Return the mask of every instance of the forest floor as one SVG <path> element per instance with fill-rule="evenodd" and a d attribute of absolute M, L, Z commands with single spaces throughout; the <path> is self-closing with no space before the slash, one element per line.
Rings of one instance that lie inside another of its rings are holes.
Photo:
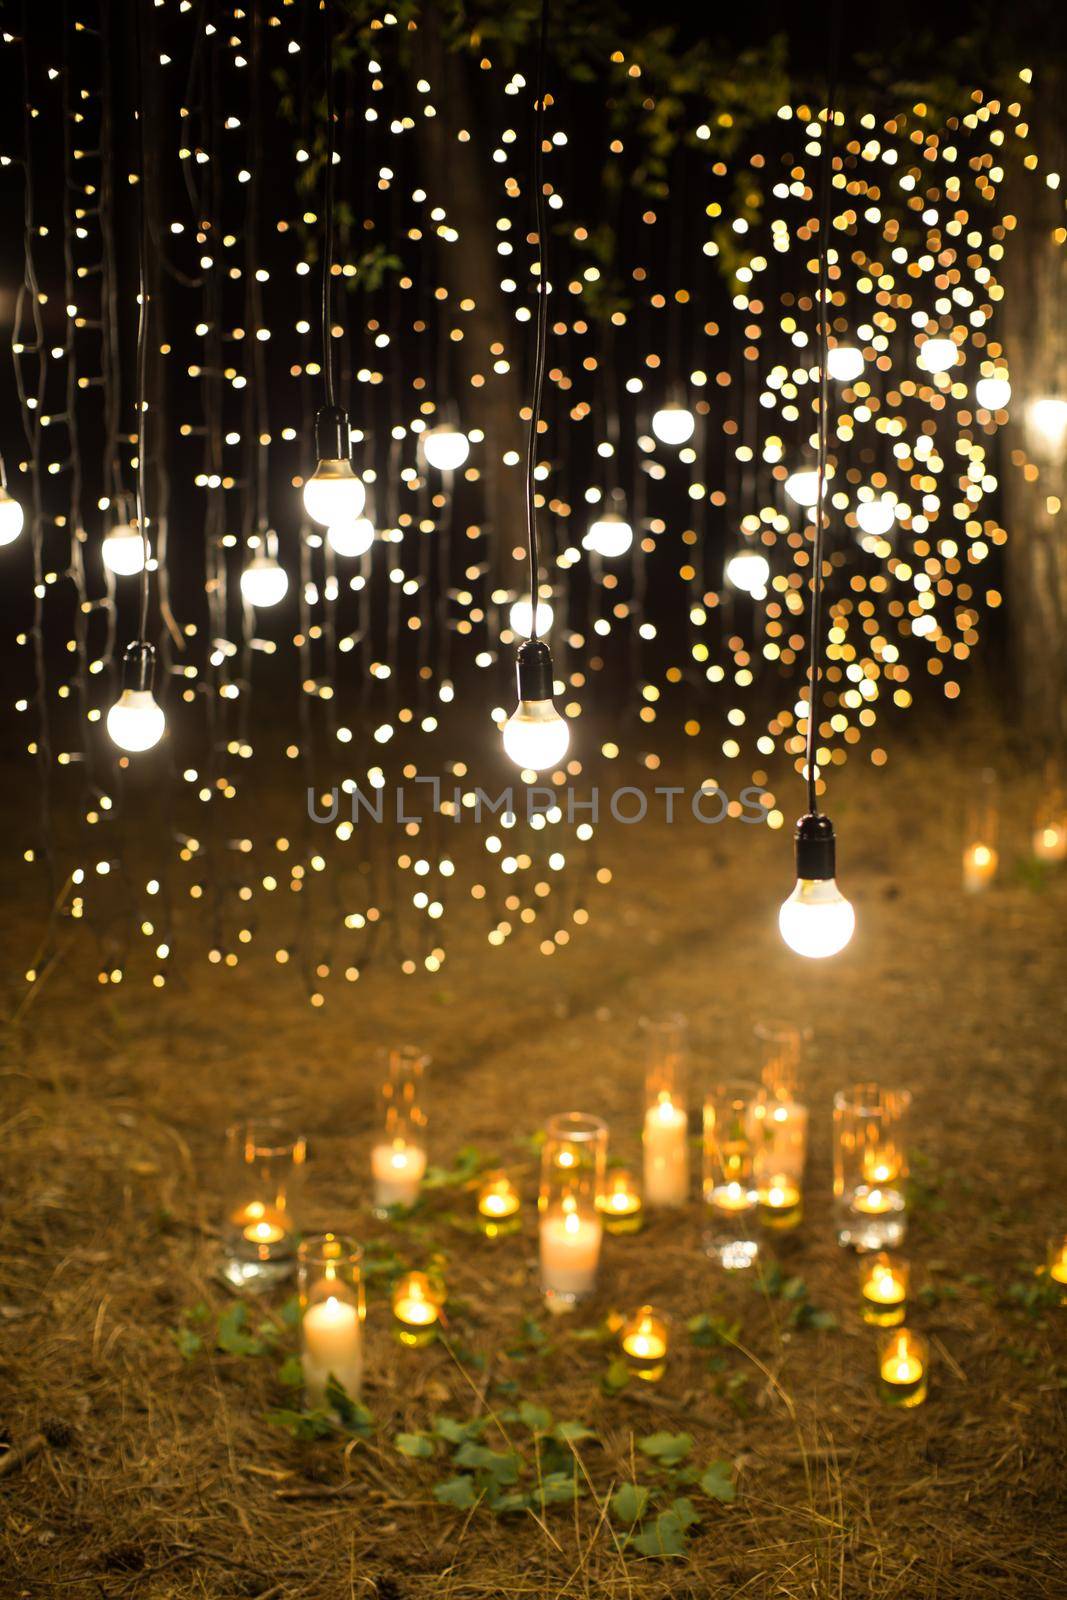
<path fill-rule="evenodd" d="M 377 969 L 314 1012 L 263 951 L 231 973 L 201 962 L 161 994 L 132 983 L 104 990 L 76 955 L 6 1033 L 0 1072 L 0 1444 L 0 1596 L 82 1599 L 489 1600 L 493 1597 L 868 1597 L 885 1600 L 960 1600 L 1067 1595 L 1063 1460 L 1067 1309 L 1053 1308 L 1036 1273 L 1050 1236 L 1067 1228 L 1064 1181 L 1067 871 L 1038 871 L 1025 861 L 1036 780 L 1017 766 L 1003 774 L 1002 878 L 980 897 L 960 892 L 961 817 L 971 752 L 959 740 L 895 756 L 884 773 L 851 762 L 833 792 L 844 888 L 857 905 L 857 936 L 836 961 L 804 964 L 780 944 L 774 914 L 792 879 L 789 830 L 656 824 L 605 830 L 601 851 L 615 878 L 592 898 L 590 923 L 549 960 L 528 940 L 491 951 L 482 929 L 455 930 L 443 970 L 409 979 Z M 678 1009 L 690 1016 L 696 1090 L 715 1074 L 755 1076 L 754 1023 L 783 1015 L 812 1030 L 801 1086 L 812 1113 L 804 1224 L 768 1248 L 763 1271 L 727 1277 L 702 1254 L 700 1202 L 605 1245 L 596 1300 L 569 1319 L 547 1317 L 537 1291 L 534 1134 L 549 1113 L 578 1106 L 607 1118 L 615 1152 L 636 1159 L 643 1093 L 638 1017 Z M 355 1234 L 371 1260 L 364 1407 L 348 1434 L 306 1441 L 269 1413 L 297 1407 L 284 1362 L 292 1347 L 283 1291 L 240 1312 L 217 1277 L 224 1127 L 253 1110 L 301 1122 L 310 1142 L 304 1225 Z M 830 1204 L 830 1098 L 836 1087 L 871 1079 L 913 1091 L 912 1321 L 931 1341 L 929 1401 L 911 1412 L 885 1407 L 876 1387 L 876 1336 L 858 1317 L 855 1259 L 835 1245 Z M 490 1243 L 471 1229 L 473 1194 L 460 1180 L 435 1189 L 409 1222 L 377 1224 L 367 1208 L 377 1046 L 411 1040 L 427 1048 L 431 1160 L 457 1181 L 464 1147 L 517 1173 L 525 1196 L 523 1232 Z M 605 1388 L 614 1348 L 599 1335 L 604 1317 L 648 1300 L 671 1313 L 673 1342 L 663 1381 Z M 401 1348 L 389 1332 L 389 1277 L 439 1255 L 449 1288 L 447 1336 L 423 1349 Z M 6 1012 L 15 1010 L 27 956 L 16 887 L 0 945 Z M 642 1519 L 682 1553 L 657 1559 L 625 1541 L 641 1492 L 612 1499 L 627 1482 L 650 1492 Z M 518 1509 L 492 1511 L 504 1490 Z"/>

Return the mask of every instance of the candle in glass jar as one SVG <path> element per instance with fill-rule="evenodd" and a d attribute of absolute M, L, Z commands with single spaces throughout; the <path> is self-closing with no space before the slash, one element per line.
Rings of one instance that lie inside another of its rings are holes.
<path fill-rule="evenodd" d="M 417 1203 L 422 1179 L 427 1165 L 426 1152 L 419 1146 L 399 1141 L 377 1144 L 372 1151 L 372 1173 L 374 1181 L 374 1202 L 376 1207 L 383 1209 L 394 1206 L 401 1206 L 409 1209 Z"/>
<path fill-rule="evenodd" d="M 435 1337 L 444 1297 L 441 1287 L 433 1283 L 426 1273 L 415 1271 L 402 1275 L 393 1287 L 392 1310 L 398 1336 L 403 1343 L 413 1345 L 425 1344 Z"/>
<path fill-rule="evenodd" d="M 603 1230 L 599 1215 L 582 1215 L 577 1209 L 561 1207 L 543 1215 L 540 1222 L 540 1258 L 542 1286 L 551 1304 L 573 1301 L 592 1292 L 595 1284 Z"/>
<path fill-rule="evenodd" d="M 1047 1267 L 1050 1282 L 1059 1287 L 1061 1299 L 1067 1302 L 1067 1238 L 1052 1242 L 1049 1249 Z"/>
<path fill-rule="evenodd" d="M 478 1192 L 477 1207 L 482 1230 L 490 1239 L 503 1233 L 517 1230 L 521 1225 L 519 1217 L 520 1197 L 509 1177 L 502 1172 L 488 1174 Z"/>
<path fill-rule="evenodd" d="M 674 1207 L 682 1206 L 687 1202 L 689 1189 L 688 1118 L 685 1109 L 675 1104 L 668 1093 L 664 1092 L 646 1112 L 643 1131 L 644 1187 L 646 1203 L 651 1206 Z"/>
<path fill-rule="evenodd" d="M 888 1403 L 906 1408 L 917 1406 L 925 1400 L 927 1391 L 926 1364 L 926 1341 L 904 1326 L 884 1337 L 879 1349 L 879 1372 L 883 1396 Z"/>
<path fill-rule="evenodd" d="M 253 1201 L 234 1212 L 232 1219 L 234 1225 L 241 1228 L 243 1238 L 250 1243 L 263 1246 L 276 1244 L 283 1240 L 289 1231 L 288 1219 L 283 1211 L 259 1201 Z"/>
<path fill-rule="evenodd" d="M 963 880 L 965 891 L 972 893 L 979 892 L 987 887 L 996 876 L 998 864 L 998 852 L 992 846 L 982 843 L 975 843 L 965 847 L 963 859 Z"/>
<path fill-rule="evenodd" d="M 898 1257 L 883 1251 L 860 1263 L 859 1270 L 862 1313 L 864 1321 L 873 1326 L 890 1327 L 902 1324 L 905 1319 L 909 1276 L 907 1264 Z"/>
<path fill-rule="evenodd" d="M 1033 851 L 1035 858 L 1041 861 L 1056 863 L 1067 859 L 1067 823 L 1057 822 L 1048 822 L 1035 828 L 1033 839 Z"/>
<path fill-rule="evenodd" d="M 620 1346 L 628 1364 L 636 1375 L 648 1381 L 656 1381 L 663 1374 L 668 1344 L 667 1322 L 652 1306 L 646 1305 L 623 1324 L 620 1334 Z"/>
<path fill-rule="evenodd" d="M 605 1191 L 597 1197 L 596 1205 L 607 1231 L 614 1236 L 639 1231 L 642 1224 L 642 1199 L 631 1173 L 625 1169 L 615 1169 L 607 1175 Z"/>
<path fill-rule="evenodd" d="M 772 1177 L 758 1189 L 758 1218 L 765 1227 L 781 1230 L 791 1229 L 799 1224 L 802 1215 L 801 1190 L 787 1175 L 779 1174 Z"/>
<path fill-rule="evenodd" d="M 310 1407 L 320 1407 L 325 1399 L 328 1382 L 332 1374 L 350 1398 L 358 1398 L 363 1371 L 362 1330 L 357 1306 L 334 1295 L 329 1295 L 307 1307 L 301 1322 L 302 1350 L 301 1356 L 307 1402 Z"/>
<path fill-rule="evenodd" d="M 893 1208 L 893 1198 L 890 1193 L 877 1187 L 861 1186 L 855 1190 L 852 1201 L 853 1209 L 865 1215 L 878 1216 L 884 1214 Z"/>
<path fill-rule="evenodd" d="M 750 1209 L 753 1203 L 753 1194 L 744 1184 L 734 1181 L 715 1186 L 709 1194 L 709 1204 L 717 1210 L 729 1212 L 740 1212 Z"/>

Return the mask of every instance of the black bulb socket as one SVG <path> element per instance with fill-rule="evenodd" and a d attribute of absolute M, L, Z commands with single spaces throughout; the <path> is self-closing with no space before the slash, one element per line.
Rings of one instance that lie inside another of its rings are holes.
<path fill-rule="evenodd" d="M 321 461 L 332 460 L 349 460 L 351 452 L 348 415 L 341 407 L 327 406 L 317 410 L 315 421 L 315 438 L 317 459 Z"/>
<path fill-rule="evenodd" d="M 553 667 L 551 654 L 547 645 L 541 639 L 529 639 L 520 646 L 517 657 L 518 694 L 520 701 L 534 701 L 551 700 L 553 696 Z"/>
<path fill-rule="evenodd" d="M 836 840 L 832 821 L 822 813 L 807 813 L 798 820 L 794 835 L 797 879 L 824 881 L 832 879 L 836 876 Z"/>
<path fill-rule="evenodd" d="M 155 661 L 155 648 L 145 641 L 135 641 L 128 645 L 123 655 L 122 666 L 122 689 L 139 692 L 152 690 L 154 681 Z"/>

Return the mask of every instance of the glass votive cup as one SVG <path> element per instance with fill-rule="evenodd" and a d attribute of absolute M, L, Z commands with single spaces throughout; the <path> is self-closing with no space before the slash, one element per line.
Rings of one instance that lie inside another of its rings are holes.
<path fill-rule="evenodd" d="M 598 1195 L 596 1204 L 606 1231 L 613 1236 L 634 1234 L 642 1229 L 644 1217 L 642 1197 L 633 1174 L 629 1169 L 617 1168 L 608 1171 L 602 1192 Z"/>
<path fill-rule="evenodd" d="M 677 1208 L 685 1206 L 689 1197 L 689 1159 L 686 1068 L 688 1053 L 687 1023 L 683 1016 L 675 1014 L 656 1019 L 646 1019 L 641 1023 L 647 1050 L 645 1108 L 642 1135 L 644 1202 L 650 1208 Z"/>
<path fill-rule="evenodd" d="M 836 1093 L 833 1102 L 834 1148 L 834 1198 L 838 1242 L 861 1252 L 898 1249 L 905 1239 L 907 1224 L 906 1180 L 907 1176 L 906 1150 L 911 1096 L 908 1091 L 888 1089 L 876 1083 L 859 1083 Z"/>
<path fill-rule="evenodd" d="M 477 1209 L 479 1225 L 485 1237 L 492 1239 L 515 1233 L 521 1229 L 521 1202 L 519 1194 L 510 1177 L 503 1171 L 494 1171 L 485 1176 L 478 1190 L 477 1199 Z"/>
<path fill-rule="evenodd" d="M 226 1134 L 226 1196 L 221 1274 L 230 1287 L 247 1292 L 265 1292 L 291 1277 L 296 1263 L 297 1231 L 294 1216 L 306 1164 L 306 1140 L 294 1135 L 272 1119 L 233 1124 Z"/>
<path fill-rule="evenodd" d="M 436 1338 L 446 1297 L 444 1285 L 440 1281 L 421 1271 L 410 1271 L 398 1278 L 394 1284 L 391 1302 L 394 1332 L 399 1342 L 409 1347 L 423 1347 Z"/>
<path fill-rule="evenodd" d="M 427 1119 L 421 1105 L 422 1080 L 430 1058 L 412 1045 L 386 1051 L 380 1092 L 383 1114 L 383 1127 L 371 1151 L 371 1168 L 373 1183 L 373 1209 L 376 1216 L 387 1219 L 394 1212 L 411 1210 L 419 1200 L 422 1180 L 427 1167 L 426 1130 Z"/>
<path fill-rule="evenodd" d="M 757 1218 L 762 1227 L 770 1231 L 785 1232 L 798 1227 L 803 1218 L 803 1199 L 800 1185 L 787 1174 L 775 1174 L 760 1182 L 757 1192 Z"/>
<path fill-rule="evenodd" d="M 669 1342 L 668 1318 L 651 1305 L 644 1305 L 623 1323 L 619 1333 L 620 1350 L 627 1367 L 633 1375 L 647 1382 L 658 1382 L 664 1374 Z"/>
<path fill-rule="evenodd" d="M 858 1269 L 861 1311 L 864 1322 L 870 1325 L 885 1328 L 896 1327 L 905 1323 L 909 1282 L 909 1265 L 901 1256 L 884 1251 L 859 1258 Z"/>
<path fill-rule="evenodd" d="M 1067 1304 L 1067 1235 L 1062 1235 L 1050 1242 L 1047 1254 L 1047 1272 L 1049 1285 L 1058 1290 L 1061 1302 Z"/>
<path fill-rule="evenodd" d="M 704 1165 L 703 1186 L 707 1223 L 704 1240 L 706 1252 L 729 1272 L 751 1268 L 760 1253 L 757 1232 L 757 1193 L 754 1176 L 753 1140 L 754 1108 L 760 1091 L 754 1083 L 735 1082 L 712 1086 L 705 1098 L 703 1117 L 703 1145 Z"/>
<path fill-rule="evenodd" d="M 306 1405 L 312 1410 L 326 1405 L 331 1381 L 335 1381 L 350 1399 L 359 1399 L 363 1370 L 363 1325 L 365 1309 L 361 1271 L 362 1249 L 351 1240 L 331 1233 L 304 1238 L 298 1249 L 298 1282 L 300 1315 L 300 1345 Z"/>
<path fill-rule="evenodd" d="M 904 1325 L 894 1330 L 883 1333 L 878 1341 L 878 1364 L 880 1393 L 886 1403 L 900 1408 L 909 1409 L 921 1405 L 927 1397 L 929 1354 L 927 1340 Z"/>
<path fill-rule="evenodd" d="M 539 1201 L 539 1256 L 542 1293 L 549 1311 L 555 1314 L 569 1311 L 595 1291 L 604 1224 L 597 1202 L 603 1193 L 609 1130 L 600 1118 L 575 1111 L 550 1118 L 542 1147 Z"/>

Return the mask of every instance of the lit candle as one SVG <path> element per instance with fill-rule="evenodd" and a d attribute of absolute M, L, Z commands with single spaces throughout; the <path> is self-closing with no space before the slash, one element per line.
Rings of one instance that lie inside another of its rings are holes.
<path fill-rule="evenodd" d="M 998 852 L 991 846 L 981 843 L 976 843 L 965 847 L 963 859 L 963 881 L 965 890 L 971 894 L 984 890 L 995 878 L 998 865 Z"/>
<path fill-rule="evenodd" d="M 363 1361 L 361 1324 L 357 1306 L 334 1295 L 329 1295 L 307 1307 L 301 1322 L 303 1372 L 307 1402 L 311 1408 L 323 1405 L 331 1374 L 351 1398 L 358 1398 L 362 1379 Z"/>
<path fill-rule="evenodd" d="M 873 1216 L 880 1216 L 894 1209 L 894 1196 L 891 1191 L 861 1185 L 856 1190 L 853 1196 L 852 1203 L 854 1209 L 864 1215 Z"/>
<path fill-rule="evenodd" d="M 1054 1284 L 1059 1286 L 1062 1300 L 1067 1302 L 1067 1238 L 1053 1242 L 1050 1246 L 1048 1257 L 1048 1273 L 1050 1281 Z"/>
<path fill-rule="evenodd" d="M 1067 823 L 1049 821 L 1036 828 L 1033 837 L 1033 852 L 1036 859 L 1047 862 L 1058 863 L 1067 859 Z"/>
<path fill-rule="evenodd" d="M 606 1190 L 597 1197 L 596 1204 L 604 1225 L 609 1234 L 616 1235 L 633 1233 L 641 1230 L 643 1208 L 641 1196 L 630 1172 L 624 1169 L 616 1169 L 608 1174 Z"/>
<path fill-rule="evenodd" d="M 579 1299 L 591 1293 L 595 1285 L 603 1229 L 599 1214 L 585 1215 L 565 1204 L 543 1214 L 540 1221 L 540 1259 L 542 1287 L 551 1310 L 566 1310 Z"/>
<path fill-rule="evenodd" d="M 739 1182 L 732 1181 L 714 1187 L 709 1194 L 709 1203 L 714 1209 L 732 1213 L 746 1211 L 753 1206 L 755 1199 L 753 1192 L 745 1185 Z"/>
<path fill-rule="evenodd" d="M 284 1210 L 268 1206 L 259 1201 L 253 1201 L 237 1210 L 231 1219 L 235 1226 L 240 1228 L 244 1239 L 250 1243 L 259 1246 L 271 1246 L 284 1240 L 290 1231 L 288 1220 Z"/>
<path fill-rule="evenodd" d="M 863 1175 L 867 1183 L 874 1186 L 883 1186 L 892 1182 L 898 1176 L 901 1164 L 899 1156 L 895 1150 L 877 1145 L 866 1145 L 863 1150 L 861 1164 Z"/>
<path fill-rule="evenodd" d="M 770 1178 L 765 1185 L 761 1185 L 758 1192 L 759 1221 L 766 1227 L 782 1231 L 796 1227 L 802 1219 L 801 1190 L 787 1175 L 779 1174 Z"/>
<path fill-rule="evenodd" d="M 883 1398 L 892 1405 L 909 1408 L 919 1405 L 925 1400 L 927 1392 L 926 1362 L 927 1358 L 926 1341 L 919 1335 L 902 1326 L 896 1332 L 886 1335 L 879 1347 L 879 1371 Z"/>
<path fill-rule="evenodd" d="M 374 1204 L 377 1209 L 384 1210 L 393 1206 L 401 1206 L 409 1209 L 417 1203 L 421 1183 L 427 1164 L 426 1152 L 421 1147 L 398 1140 L 376 1145 L 372 1151 L 372 1173 L 374 1181 Z"/>
<path fill-rule="evenodd" d="M 867 1260 L 861 1261 L 859 1267 L 861 1302 L 863 1320 L 871 1325 L 885 1327 L 899 1326 L 905 1320 L 909 1273 L 907 1263 L 887 1252 L 879 1252 Z"/>
<path fill-rule="evenodd" d="M 646 1112 L 643 1133 L 644 1179 L 645 1201 L 650 1206 L 677 1207 L 685 1205 L 689 1191 L 688 1118 L 684 1108 L 676 1104 L 665 1090 Z"/>
<path fill-rule="evenodd" d="M 395 1284 L 392 1297 L 392 1310 L 401 1342 L 412 1345 L 427 1343 L 435 1337 L 443 1303 L 443 1292 L 425 1273 L 414 1271 L 402 1275 Z"/>
<path fill-rule="evenodd" d="M 487 1175 L 478 1192 L 477 1205 L 481 1227 L 487 1237 L 493 1238 L 505 1233 L 516 1231 L 522 1225 L 519 1217 L 520 1205 L 520 1196 L 505 1172 L 496 1172 Z"/>
<path fill-rule="evenodd" d="M 635 1374 L 646 1381 L 657 1381 L 663 1375 L 668 1344 L 667 1321 L 651 1306 L 645 1305 L 623 1324 L 620 1333 L 621 1348 L 628 1365 Z"/>

